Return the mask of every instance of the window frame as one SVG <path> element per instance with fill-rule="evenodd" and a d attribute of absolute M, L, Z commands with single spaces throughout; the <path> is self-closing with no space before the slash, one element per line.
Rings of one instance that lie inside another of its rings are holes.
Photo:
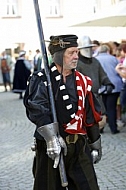
<path fill-rule="evenodd" d="M 5 18 L 15 18 L 19 17 L 19 1 L 17 0 L 4 0 L 4 4 L 3 13 L 2 17 Z"/>
<path fill-rule="evenodd" d="M 47 0 L 47 7 L 46 11 L 47 9 L 46 13 L 46 17 L 53 18 L 55 17 L 56 18 L 62 17 L 62 12 L 61 7 L 62 9 L 61 4 L 61 0 Z"/>

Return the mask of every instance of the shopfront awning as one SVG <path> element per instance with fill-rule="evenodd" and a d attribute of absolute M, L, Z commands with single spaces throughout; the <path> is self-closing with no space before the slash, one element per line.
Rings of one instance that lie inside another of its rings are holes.
<path fill-rule="evenodd" d="M 107 16 L 102 18 L 90 20 L 85 22 L 79 23 L 75 25 L 72 26 L 78 26 L 76 27 L 81 26 L 85 27 L 84 26 L 88 27 L 92 26 L 95 27 L 99 26 L 97 27 L 105 27 L 103 26 L 108 27 L 125 27 L 126 25 L 126 15 L 118 15 L 114 16 Z"/>
<path fill-rule="evenodd" d="M 96 13 L 91 16 L 90 19 L 81 21 L 80 22 L 73 25 L 71 26 L 76 27 L 80 26 L 83 27 L 91 27 L 89 26 L 94 27 L 125 27 L 126 25 L 126 1 L 125 1 L 121 3 L 119 3 L 115 6 L 111 6 L 111 8 L 109 8 L 109 9 L 105 11 L 100 13 Z"/>

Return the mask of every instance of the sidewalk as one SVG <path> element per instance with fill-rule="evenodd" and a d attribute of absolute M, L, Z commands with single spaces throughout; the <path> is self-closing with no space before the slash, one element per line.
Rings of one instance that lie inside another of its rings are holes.
<path fill-rule="evenodd" d="M 11 92 L 4 92 L 4 88 L 0 87 L 0 123 L 1 121 L 0 129 L 1 133 L 0 134 L 0 148 L 1 152 L 0 157 L 0 190 L 32 190 L 33 183 L 33 179 L 31 170 L 34 153 L 32 152 L 30 148 L 33 141 L 33 134 L 35 127 L 30 121 L 26 118 L 25 111 L 22 100 L 18 100 L 18 95 Z M 102 141 L 103 153 L 102 160 L 97 164 L 95 166 L 96 171 L 100 188 L 100 190 L 126 190 L 126 127 L 123 127 L 120 134 L 112 135 L 110 132 L 110 130 L 106 125 L 105 132 L 102 136 Z"/>

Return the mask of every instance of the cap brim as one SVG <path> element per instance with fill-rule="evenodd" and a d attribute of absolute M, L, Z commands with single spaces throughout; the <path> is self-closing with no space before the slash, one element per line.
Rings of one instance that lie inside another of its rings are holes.
<path fill-rule="evenodd" d="M 78 49 L 81 49 L 93 47 L 98 46 L 95 44 L 91 44 L 89 45 L 85 46 L 87 45 L 83 46 L 79 46 Z"/>

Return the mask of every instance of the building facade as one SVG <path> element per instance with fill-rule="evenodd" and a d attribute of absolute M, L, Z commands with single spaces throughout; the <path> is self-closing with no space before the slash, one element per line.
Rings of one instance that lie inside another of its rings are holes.
<path fill-rule="evenodd" d="M 34 8 L 34 4 L 33 0 L 0 0 L 0 24 L 1 28 L 0 37 L 0 51 L 7 49 L 9 53 L 16 57 L 19 50 L 24 48 L 28 51 L 31 50 L 33 51 L 40 46 L 39 41 L 38 31 L 36 23 L 36 18 Z M 107 1 L 101 0 L 45 0 L 47 1 L 38 0 L 40 8 L 43 27 L 44 29 L 44 35 L 47 41 L 50 35 L 65 33 L 77 33 L 77 35 L 83 34 L 85 32 L 89 31 L 85 28 L 69 27 L 83 19 L 86 20 L 90 16 L 100 11 L 116 4 L 120 2 L 120 0 L 105 0 Z M 88 33 L 93 33 L 91 28 Z"/>

